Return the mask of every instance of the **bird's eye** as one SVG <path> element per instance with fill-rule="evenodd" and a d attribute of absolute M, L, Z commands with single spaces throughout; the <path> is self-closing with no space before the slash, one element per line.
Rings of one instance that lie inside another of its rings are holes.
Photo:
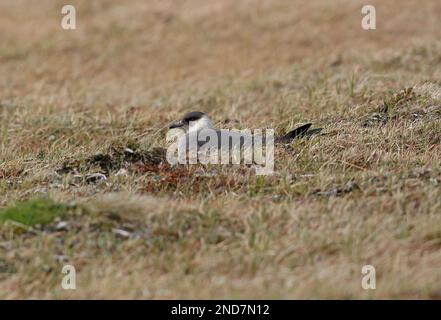
<path fill-rule="evenodd" d="M 192 118 L 187 118 L 186 121 L 189 122 L 195 121 L 198 119 L 195 117 L 190 117 Z"/>

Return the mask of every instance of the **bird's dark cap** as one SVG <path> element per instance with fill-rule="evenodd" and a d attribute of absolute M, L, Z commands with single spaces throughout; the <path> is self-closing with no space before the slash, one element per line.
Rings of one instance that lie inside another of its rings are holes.
<path fill-rule="evenodd" d="M 184 115 L 182 119 L 180 121 L 172 123 L 169 128 L 170 129 L 178 128 L 183 127 L 187 125 L 192 121 L 196 121 L 198 120 L 205 115 L 203 112 L 197 111 L 193 111 Z"/>

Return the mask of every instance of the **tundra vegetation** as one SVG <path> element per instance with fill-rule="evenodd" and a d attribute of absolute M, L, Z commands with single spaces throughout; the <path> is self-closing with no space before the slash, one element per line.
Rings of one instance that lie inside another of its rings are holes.
<path fill-rule="evenodd" d="M 72 0 L 77 15 L 75 31 L 60 28 L 62 1 L 42 0 L 30 10 L 28 0 L 9 0 L 0 2 L 0 140 L 0 298 L 382 298 L 441 298 L 441 40 L 440 0 L 371 0 L 377 11 L 377 30 L 362 30 L 362 1 L 280 1 L 222 0 L 100 1 Z M 247 166 L 171 166 L 163 160 L 167 124 L 193 109 L 207 112 L 220 128 L 274 128 L 280 135 L 307 121 L 324 128 L 322 135 L 309 139 L 300 139 L 276 151 L 274 176 L 257 176 Z M 62 269 L 67 263 L 76 267 L 76 290 L 62 290 Z M 373 265 L 376 270 L 376 290 L 364 290 L 361 285 L 363 265 Z"/>

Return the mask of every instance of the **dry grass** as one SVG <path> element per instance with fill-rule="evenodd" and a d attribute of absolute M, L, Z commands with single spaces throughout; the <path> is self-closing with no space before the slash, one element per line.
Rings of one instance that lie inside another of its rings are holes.
<path fill-rule="evenodd" d="M 377 30 L 367 32 L 360 28 L 362 1 L 284 1 L 140 1 L 71 1 L 77 8 L 78 30 L 66 32 L 59 27 L 62 1 L 45 0 L 30 11 L 26 0 L 9 0 L 0 2 L 0 25 L 2 44 L 0 51 L 0 131 L 0 206 L 20 208 L 27 199 L 49 198 L 59 202 L 66 211 L 52 222 L 28 226 L 15 223 L 0 224 L 0 298 L 441 298 L 441 96 L 441 26 L 438 15 L 441 5 L 438 0 L 416 1 L 370 1 L 377 6 Z M 294 142 L 292 150 L 278 150 L 274 176 L 258 177 L 247 167 L 171 167 L 161 162 L 167 123 L 190 109 L 206 111 L 223 127 L 250 128 L 273 127 L 282 133 L 300 123 L 310 122 L 325 128 L 323 136 Z M 77 291 L 61 290 L 61 267 L 68 262 L 77 268 Z M 377 290 L 368 291 L 361 289 L 361 266 L 372 263 L 377 269 Z"/>

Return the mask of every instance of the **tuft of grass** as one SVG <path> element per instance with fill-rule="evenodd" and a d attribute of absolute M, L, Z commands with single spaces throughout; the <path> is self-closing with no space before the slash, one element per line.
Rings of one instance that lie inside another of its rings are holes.
<path fill-rule="evenodd" d="M 7 221 L 14 221 L 26 225 L 31 226 L 39 224 L 47 224 L 57 217 L 62 216 L 66 213 L 67 206 L 64 204 L 57 203 L 50 199 L 34 199 L 19 203 L 14 206 L 8 207 L 0 212 L 0 223 Z"/>

